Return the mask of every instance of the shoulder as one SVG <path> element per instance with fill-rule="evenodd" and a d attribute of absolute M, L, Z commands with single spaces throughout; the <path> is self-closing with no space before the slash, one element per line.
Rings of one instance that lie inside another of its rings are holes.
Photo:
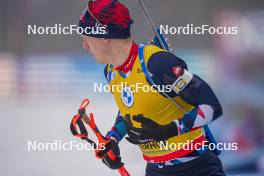
<path fill-rule="evenodd" d="M 165 51 L 160 51 L 151 55 L 147 63 L 147 67 L 150 73 L 154 75 L 162 75 L 166 74 L 166 75 L 174 77 L 175 76 L 173 72 L 173 67 L 180 67 L 183 69 L 189 70 L 188 69 L 187 64 L 180 58 L 177 56 L 169 52 Z"/>

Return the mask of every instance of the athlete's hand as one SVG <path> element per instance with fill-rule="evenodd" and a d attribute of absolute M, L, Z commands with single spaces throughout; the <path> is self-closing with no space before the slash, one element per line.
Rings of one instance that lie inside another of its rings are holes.
<path fill-rule="evenodd" d="M 148 118 L 147 118 L 140 114 L 140 115 L 132 117 L 134 118 L 132 119 L 140 123 L 141 123 L 142 128 L 136 128 L 132 126 L 131 120 L 129 115 L 126 115 L 125 120 L 126 118 L 126 125 L 128 137 L 125 138 L 131 143 L 136 145 L 145 143 L 153 141 L 162 141 L 178 135 L 178 128 L 174 121 L 172 122 L 167 125 L 160 125 L 152 120 Z"/>
<path fill-rule="evenodd" d="M 110 145 L 106 145 L 106 149 L 103 151 L 106 151 L 106 153 L 99 153 L 103 156 L 102 161 L 105 164 L 110 168 L 113 169 L 117 169 L 121 168 L 124 164 L 125 163 L 121 162 L 120 151 L 118 145 L 119 144 L 115 142 L 115 141 L 111 139 Z M 115 160 L 116 159 L 114 162 L 109 156 L 109 151 L 112 151 L 115 156 Z"/>

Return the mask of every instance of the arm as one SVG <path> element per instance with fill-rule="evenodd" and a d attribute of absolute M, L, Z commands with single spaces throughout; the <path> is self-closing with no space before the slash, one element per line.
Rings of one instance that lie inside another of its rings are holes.
<path fill-rule="evenodd" d="M 106 137 L 108 137 L 116 141 L 117 143 L 121 141 L 126 134 L 126 128 L 124 120 L 122 116 L 121 115 L 120 111 L 119 111 L 116 118 L 114 125 L 111 130 L 107 133 Z M 107 81 L 109 82 L 109 79 L 107 78 L 108 72 L 108 66 L 107 64 L 104 70 L 104 75 Z"/>
<path fill-rule="evenodd" d="M 180 133 L 184 133 L 196 128 L 198 128 L 206 125 L 220 117 L 223 114 L 222 107 L 210 86 L 200 78 L 199 77 L 194 75 L 193 79 L 191 83 L 192 84 L 196 84 L 197 82 L 199 86 L 195 87 L 189 87 L 182 91 L 180 97 L 195 107 L 192 111 L 185 115 L 180 119 L 179 120 L 175 120 L 175 122 L 178 126 L 180 131 Z"/>
<path fill-rule="evenodd" d="M 127 133 L 126 130 L 126 126 L 123 118 L 120 113 L 119 111 L 114 125 L 110 131 L 108 132 L 106 136 L 114 139 L 115 140 L 117 141 L 115 142 L 120 142 Z"/>
<path fill-rule="evenodd" d="M 125 163 L 121 162 L 120 150 L 118 144 L 124 136 L 126 133 L 125 125 L 123 125 L 123 121 L 122 117 L 119 112 L 116 119 L 115 123 L 111 130 L 107 133 L 106 137 L 109 138 L 110 138 L 110 145 L 105 145 L 106 149 L 101 152 L 99 157 L 103 158 L 102 159 L 102 162 L 112 169 L 117 169 L 121 168 L 124 164 Z M 109 80 L 111 79 L 107 78 L 108 70 L 108 65 L 105 66 L 104 73 L 105 77 L 108 83 L 111 81 Z M 111 150 L 115 157 L 115 159 L 114 161 L 108 152 Z"/>
<path fill-rule="evenodd" d="M 179 128 L 179 133 L 184 133 L 196 128 L 201 127 L 220 117 L 222 114 L 222 108 L 216 96 L 211 88 L 206 82 L 196 75 L 191 74 L 188 70 L 187 66 L 183 60 L 172 54 L 167 52 L 160 52 L 155 54 L 150 58 L 147 66 L 153 77 L 154 82 L 158 85 L 171 85 L 175 86 L 182 77 L 187 78 L 187 83 L 184 87 L 179 86 L 173 89 L 168 93 L 171 98 L 175 97 L 180 96 L 182 99 L 195 107 L 192 111 L 185 115 L 180 119 L 174 121 Z"/>

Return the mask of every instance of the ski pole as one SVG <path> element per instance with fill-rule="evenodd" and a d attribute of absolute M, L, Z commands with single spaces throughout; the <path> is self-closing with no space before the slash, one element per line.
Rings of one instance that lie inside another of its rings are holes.
<path fill-rule="evenodd" d="M 149 25 L 151 31 L 154 35 L 155 36 L 156 36 L 159 43 L 162 49 L 166 49 L 166 47 L 162 41 L 162 40 L 158 32 L 157 32 L 154 24 L 150 17 L 150 16 L 142 0 L 137 0 L 138 3 L 142 11 L 143 15 L 144 16 L 146 20 Z"/>
<path fill-rule="evenodd" d="M 93 113 L 89 113 L 89 116 L 87 116 L 87 114 L 85 112 L 86 107 L 89 105 L 89 101 L 88 99 L 84 99 L 81 104 L 79 111 L 79 113 L 75 116 L 74 117 L 71 124 L 71 130 L 74 136 L 75 136 L 87 141 L 89 143 L 95 146 L 102 147 L 110 142 L 110 139 L 106 139 L 100 132 L 95 123 Z M 89 126 L 95 134 L 98 139 L 99 142 L 98 146 L 95 142 L 88 138 L 88 134 L 86 129 L 85 128 L 83 123 L 82 120 L 89 125 Z M 122 167 L 118 169 L 119 174 L 122 176 L 131 176 L 123 165 Z M 111 149 L 108 153 L 109 156 L 111 160 L 115 161 L 116 159 L 114 154 L 112 150 Z M 81 134 L 78 133 L 76 129 L 76 124 L 79 127 Z M 97 153 L 101 152 L 100 148 L 95 151 Z M 96 154 L 97 158 L 101 159 L 104 157 L 100 157 L 97 155 Z M 85 113 L 80 113 L 80 112 L 84 112 Z"/>

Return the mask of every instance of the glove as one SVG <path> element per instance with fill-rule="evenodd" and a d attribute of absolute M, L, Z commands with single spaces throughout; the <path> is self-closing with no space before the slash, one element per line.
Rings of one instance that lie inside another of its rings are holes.
<path fill-rule="evenodd" d="M 96 157 L 103 160 L 101 161 L 109 167 L 109 168 L 114 169 L 118 169 L 120 168 L 125 164 L 121 162 L 120 151 L 118 145 L 119 144 L 115 141 L 106 137 L 103 137 L 103 138 L 100 142 L 105 144 L 102 146 L 99 145 L 100 149 L 96 150 Z M 89 120 L 86 119 L 85 115 L 85 109 L 79 109 L 79 113 L 84 121 L 88 124 L 89 124 Z M 115 161 L 114 161 L 110 158 L 109 153 L 111 151 L 112 151 L 115 157 Z M 104 149 L 101 148 L 104 147 Z"/>
<path fill-rule="evenodd" d="M 142 144 L 153 141 L 162 141 L 178 135 L 178 128 L 175 122 L 172 122 L 167 125 L 160 125 L 152 120 L 143 116 L 142 114 L 141 114 L 137 116 L 133 116 L 133 120 L 137 122 L 141 123 L 142 128 L 136 128 L 132 126 L 131 120 L 129 115 L 126 115 L 125 118 L 126 125 L 128 137 L 125 138 L 131 143 L 137 145 Z"/>
<path fill-rule="evenodd" d="M 120 151 L 118 145 L 114 140 L 110 139 L 110 145 L 105 145 L 105 150 L 102 150 L 106 152 L 101 152 L 100 155 L 103 156 L 102 161 L 105 165 L 106 165 L 111 169 L 117 169 L 121 168 L 124 164 L 125 163 L 121 162 Z M 116 160 L 114 162 L 109 156 L 109 151 L 112 151 L 115 156 Z"/>

